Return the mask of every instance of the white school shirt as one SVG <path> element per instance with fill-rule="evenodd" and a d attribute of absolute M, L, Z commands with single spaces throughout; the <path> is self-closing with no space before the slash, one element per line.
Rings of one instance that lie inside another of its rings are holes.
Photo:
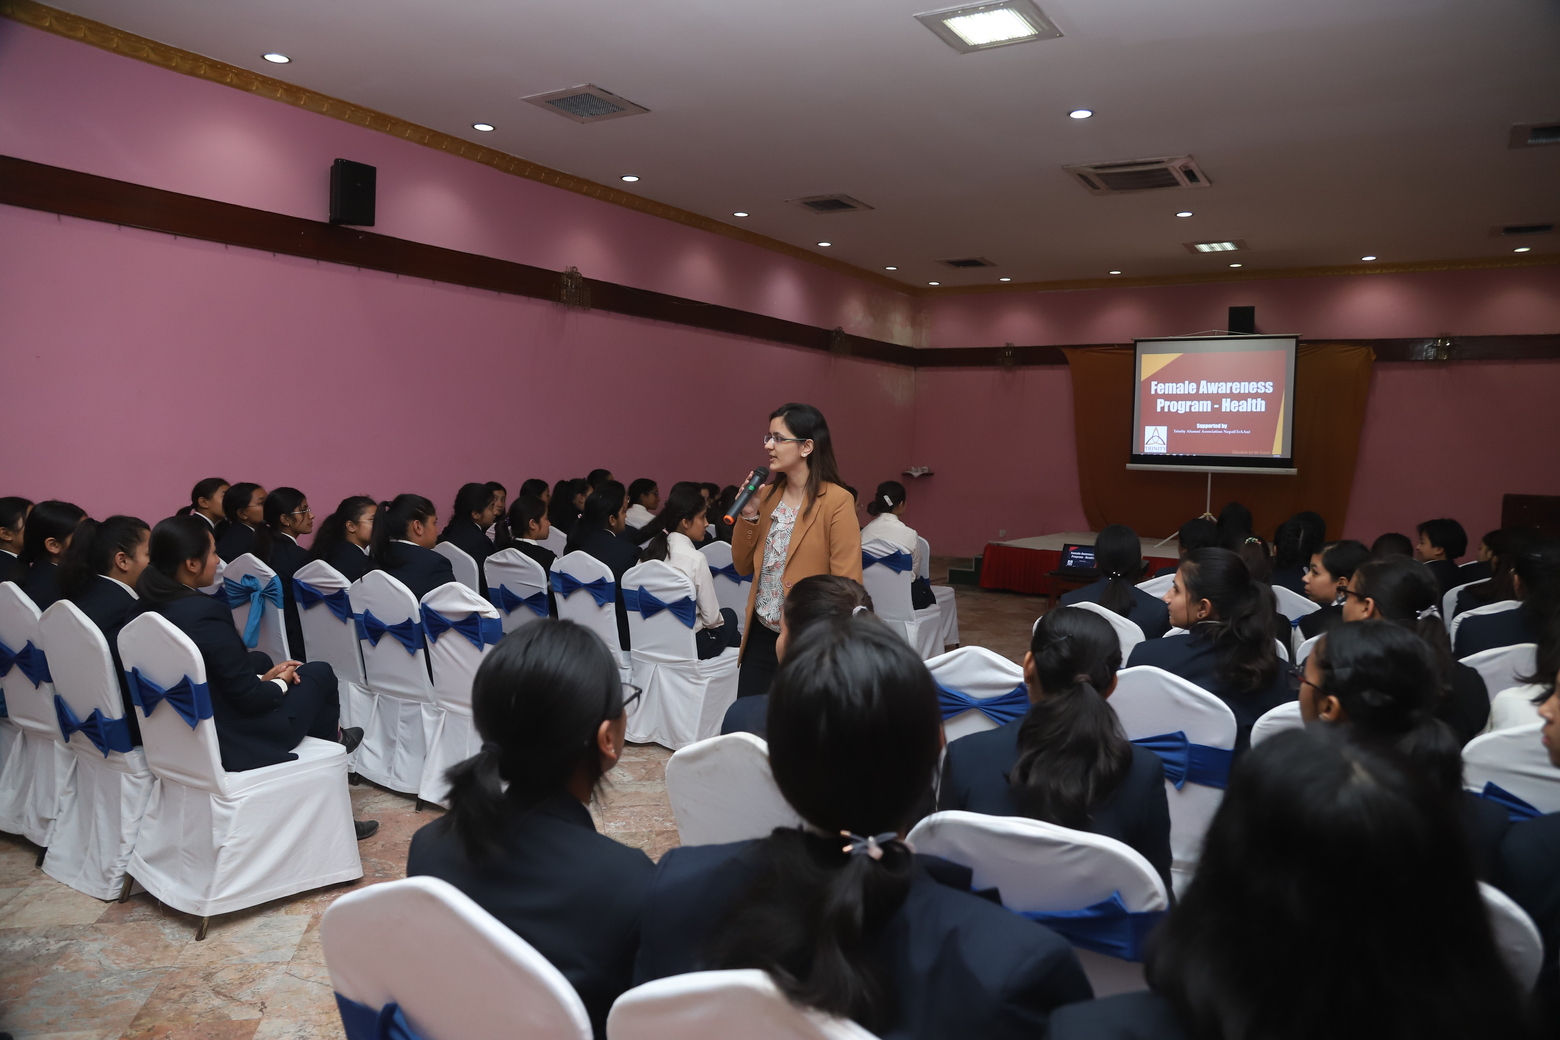
<path fill-rule="evenodd" d="M 628 508 L 625 519 L 626 526 L 637 529 L 641 529 L 655 519 L 655 515 L 643 506 L 636 502 Z"/>
<path fill-rule="evenodd" d="M 877 516 L 862 529 L 861 536 L 863 543 L 873 538 L 881 539 L 900 546 L 913 557 L 913 566 L 912 577 L 919 577 L 921 564 L 917 532 L 906 525 L 894 513 L 886 512 Z"/>
<path fill-rule="evenodd" d="M 694 585 L 698 610 L 698 619 L 701 627 L 718 627 L 723 623 L 709 565 L 705 556 L 694 547 L 690 539 L 677 531 L 667 533 L 668 556 L 667 563 L 688 576 Z"/>
<path fill-rule="evenodd" d="M 135 589 L 130 585 L 108 575 L 99 575 L 99 577 L 119 585 L 127 592 L 131 595 L 133 599 L 138 601 L 139 597 Z"/>

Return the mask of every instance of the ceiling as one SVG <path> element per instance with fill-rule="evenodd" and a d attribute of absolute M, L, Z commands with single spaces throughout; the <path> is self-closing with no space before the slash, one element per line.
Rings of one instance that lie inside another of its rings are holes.
<path fill-rule="evenodd" d="M 959 55 L 912 17 L 947 4 L 909 0 L 656 0 L 646 3 L 599 0 L 265 0 L 49 0 L 56 7 L 760 233 L 907 282 L 965 287 L 1072 279 L 1199 275 L 1242 262 L 1248 270 L 1357 264 L 1367 254 L 1386 264 L 1509 255 L 1516 244 L 1560 253 L 1560 233 L 1517 242 L 1490 237 L 1493 225 L 1560 221 L 1560 146 L 1508 149 L 1511 125 L 1560 119 L 1560 6 L 1544 0 L 1192 0 L 1039 0 L 1064 37 Z M 1060 169 L 1065 164 L 1193 154 L 1212 188 L 1094 197 Z M 523 96 L 592 82 L 651 110 L 649 114 L 582 125 L 519 100 Z M 784 200 L 838 191 L 876 207 L 869 212 L 816 215 Z M 1183 242 L 1240 238 L 1249 253 L 1192 255 Z M 998 267 L 956 272 L 936 259 L 984 255 Z M 291 56 L 287 66 L 261 60 L 271 50 Z M 1080 106 L 1097 113 L 1085 121 L 1067 117 Z"/>

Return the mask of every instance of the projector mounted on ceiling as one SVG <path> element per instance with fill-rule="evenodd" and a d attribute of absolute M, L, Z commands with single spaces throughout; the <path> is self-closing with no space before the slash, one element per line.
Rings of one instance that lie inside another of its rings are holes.
<path fill-rule="evenodd" d="M 587 84 L 565 89 L 527 96 L 520 99 L 580 123 L 591 123 L 646 113 L 650 110 L 592 84 Z"/>
<path fill-rule="evenodd" d="M 1089 164 L 1068 165 L 1063 168 L 1094 195 L 1104 195 L 1157 190 L 1190 188 L 1205 189 L 1211 185 L 1192 156 L 1179 156 Z"/>

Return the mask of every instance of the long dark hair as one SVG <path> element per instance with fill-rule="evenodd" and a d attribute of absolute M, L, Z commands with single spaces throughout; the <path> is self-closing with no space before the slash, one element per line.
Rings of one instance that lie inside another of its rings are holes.
<path fill-rule="evenodd" d="M 420 495 L 405 493 L 397 496 L 393 501 L 381 501 L 375 519 L 370 551 L 371 559 L 380 568 L 387 566 L 388 547 L 396 541 L 405 539 L 410 525 L 414 521 L 428 522 L 436 517 L 436 509 L 430 500 Z"/>
<path fill-rule="evenodd" d="M 255 530 L 253 554 L 264 563 L 270 564 L 276 538 L 282 535 L 281 517 L 297 512 L 306 500 L 306 496 L 296 488 L 282 486 L 272 489 L 264 500 L 262 525 Z"/>
<path fill-rule="evenodd" d="M 74 504 L 58 500 L 46 500 L 37 503 L 28 515 L 23 534 L 23 547 L 16 563 L 17 582 L 35 567 L 52 562 L 46 544 L 50 538 L 62 543 L 70 538 L 87 513 Z"/>
<path fill-rule="evenodd" d="M 510 507 L 508 514 L 508 525 L 514 538 L 526 538 L 531 523 L 541 521 L 547 514 L 547 508 L 538 497 L 531 495 L 520 495 Z"/>
<path fill-rule="evenodd" d="M 195 484 L 190 493 L 190 503 L 179 508 L 176 515 L 186 516 L 192 514 L 198 507 L 199 500 L 203 498 L 210 499 L 224 486 L 229 486 L 229 482 L 223 478 L 209 477 L 201 480 Z"/>
<path fill-rule="evenodd" d="M 1095 565 L 1107 584 L 1098 601 L 1099 605 L 1123 616 L 1129 616 L 1135 604 L 1134 585 L 1141 577 L 1143 570 L 1141 540 L 1131 528 L 1124 525 L 1114 524 L 1105 527 L 1097 537 L 1095 544 Z"/>
<path fill-rule="evenodd" d="M 528 478 L 521 484 L 517 494 L 517 498 L 534 497 L 540 500 L 549 492 L 549 486 L 546 481 L 539 478 Z"/>
<path fill-rule="evenodd" d="M 563 790 L 582 764 L 590 771 L 593 786 L 601 777 L 596 735 L 602 722 L 616 718 L 623 712 L 623 690 L 618 670 L 604 644 L 591 631 L 567 620 L 543 618 L 509 634 L 484 658 L 472 681 L 472 716 L 483 743 L 478 754 L 448 769 L 450 811 L 441 825 L 454 830 L 472 861 L 499 854 L 503 814 L 514 809 L 527 809 Z"/>
<path fill-rule="evenodd" d="M 900 840 L 886 841 L 880 858 L 845 853 L 842 832 L 868 837 L 899 831 L 928 790 L 940 750 L 940 718 L 931 674 L 904 641 L 873 617 L 857 617 L 840 624 L 812 625 L 802 631 L 775 676 L 768 708 L 769 757 L 777 785 L 790 805 L 822 835 L 780 827 L 759 844 L 763 868 L 753 888 L 731 905 L 711 944 L 712 967 L 762 967 L 796 1003 L 852 1018 L 878 1034 L 892 1023 L 896 1004 L 892 981 L 874 950 L 887 923 L 906 898 L 911 882 L 912 854 Z"/>
<path fill-rule="evenodd" d="M 794 436 L 801 440 L 814 440 L 814 450 L 806 459 L 809 469 L 805 489 L 805 501 L 801 516 L 809 515 L 823 483 L 827 482 L 844 487 L 844 482 L 838 471 L 830 432 L 826 420 L 820 410 L 810 404 L 790 402 L 771 413 L 769 420 L 780 418 Z M 771 500 L 775 494 L 782 493 L 784 481 L 778 480 L 772 483 L 765 500 Z"/>
<path fill-rule="evenodd" d="M 1367 561 L 1353 570 L 1357 595 L 1374 600 L 1376 610 L 1382 619 L 1412 632 L 1422 640 L 1429 649 L 1436 664 L 1440 687 L 1446 696 L 1450 695 L 1451 678 L 1456 663 L 1452 653 L 1447 631 L 1439 612 L 1441 596 L 1437 580 L 1424 564 L 1406 557 L 1395 556 L 1380 560 Z"/>
<path fill-rule="evenodd" d="M 1108 620 L 1090 611 L 1072 606 L 1047 611 L 1036 626 L 1029 646 L 1039 695 L 1021 722 L 1017 738 L 1019 757 L 1008 778 L 1014 796 L 1026 816 L 1076 829 L 1087 829 L 1091 810 L 1115 791 L 1130 769 L 1132 752 L 1115 713 L 1104 699 L 1121 664 L 1120 642 Z"/>
<path fill-rule="evenodd" d="M 810 576 L 797 581 L 785 597 L 782 607 L 785 624 L 789 634 L 798 635 L 803 629 L 820 622 L 843 623 L 857 614 L 857 608 L 863 608 L 870 613 L 874 608 L 872 599 L 860 583 L 844 576 L 820 574 Z"/>
<path fill-rule="evenodd" d="M 321 522 L 311 540 L 310 559 L 328 561 L 338 546 L 346 541 L 346 523 L 358 521 L 364 512 L 377 509 L 375 500 L 367 496 L 358 495 L 344 498 L 332 513 Z"/>
<path fill-rule="evenodd" d="M 626 492 L 622 484 L 615 481 L 606 481 L 592 492 L 586 501 L 584 510 L 568 534 L 565 552 L 577 551 L 586 536 L 596 531 L 608 529 L 609 521 L 625 508 Z"/>
<path fill-rule="evenodd" d="M 676 484 L 656 518 L 640 530 L 649 537 L 641 554 L 641 561 L 666 560 L 669 554 L 668 536 L 681 522 L 694 520 L 711 507 L 696 484 L 689 482 L 681 482 Z"/>
<path fill-rule="evenodd" d="M 1345 733 L 1314 729 L 1280 732 L 1238 760 L 1227 791 L 1206 835 L 1196 875 L 1154 938 L 1146 966 L 1150 987 L 1168 1001 L 1187 1034 L 1204 1040 L 1474 1040 L 1529 1037 L 1521 992 L 1498 954 L 1460 820 L 1399 756 L 1347 740 Z"/>
<path fill-rule="evenodd" d="M 451 513 L 441 534 L 441 540 L 454 524 L 460 521 L 475 523 L 472 514 L 485 510 L 498 495 L 498 490 L 484 483 L 471 482 L 462 485 L 458 491 L 454 500 Z"/>
<path fill-rule="evenodd" d="M 1251 511 L 1239 501 L 1231 501 L 1224 506 L 1218 517 L 1219 545 L 1231 551 L 1238 551 L 1239 547 L 1253 532 L 1253 521 Z"/>
<path fill-rule="evenodd" d="M 149 563 L 137 581 L 137 592 L 141 599 L 152 607 L 199 592 L 178 581 L 176 576 L 184 562 L 194 559 L 205 560 L 214 549 L 215 537 L 204 519 L 188 515 L 180 515 L 161 520 L 152 530 L 149 546 Z"/>
<path fill-rule="evenodd" d="M 1553 693 L 1557 672 L 1560 668 L 1560 539 L 1547 538 L 1534 540 L 1524 547 L 1513 564 L 1514 572 L 1522 585 L 1522 600 L 1520 609 L 1529 616 L 1539 635 L 1536 654 L 1536 669 L 1534 675 L 1519 677 L 1521 682 L 1540 685 Z"/>
<path fill-rule="evenodd" d="M 1304 511 L 1295 514 L 1280 524 L 1274 534 L 1274 566 L 1280 570 L 1296 566 L 1303 568 L 1309 564 L 1312 555 L 1319 551 L 1325 540 L 1326 526 L 1325 520 L 1318 514 L 1312 511 Z"/>
<path fill-rule="evenodd" d="M 1192 602 L 1207 599 L 1212 605 L 1215 617 L 1199 624 L 1198 629 L 1214 640 L 1219 649 L 1217 675 L 1244 692 L 1251 693 L 1267 687 L 1277 677 L 1279 666 L 1273 634 L 1273 593 L 1269 587 L 1252 579 L 1245 563 L 1236 553 L 1222 548 L 1207 548 L 1190 553 L 1180 565 L 1181 580 Z"/>
<path fill-rule="evenodd" d="M 566 534 L 570 534 L 580 514 L 573 502 L 574 497 L 587 488 L 585 481 L 577 479 L 563 479 L 554 486 L 548 509 L 548 514 L 551 525 L 558 528 Z"/>
<path fill-rule="evenodd" d="M 229 486 L 222 499 L 222 510 L 229 523 L 236 524 L 244 523 L 239 518 L 239 512 L 247 508 L 255 491 L 262 489 L 262 485 L 250 482 L 242 482 Z"/>
<path fill-rule="evenodd" d="M 1512 578 L 1516 559 L 1523 553 L 1530 550 L 1537 537 L 1527 529 L 1509 528 L 1489 532 L 1483 539 L 1491 554 L 1490 566 L 1492 575 L 1489 580 L 1474 586 L 1466 591 L 1474 607 L 1516 598 Z"/>
<path fill-rule="evenodd" d="M 132 557 L 141 541 L 148 536 L 149 526 L 144 520 L 129 515 L 113 515 L 100 522 L 87 517 L 78 523 L 71 542 L 59 563 L 58 584 L 64 598 L 73 599 L 85 590 L 93 577 L 107 573 L 116 554 L 120 552 Z"/>

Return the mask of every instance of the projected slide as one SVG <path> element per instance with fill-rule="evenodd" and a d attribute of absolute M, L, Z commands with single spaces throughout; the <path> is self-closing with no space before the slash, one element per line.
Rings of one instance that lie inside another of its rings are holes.
<path fill-rule="evenodd" d="M 1225 337 L 1137 340 L 1132 464 L 1156 466 L 1283 469 L 1292 467 L 1293 380 L 1296 339 L 1292 337 Z"/>

